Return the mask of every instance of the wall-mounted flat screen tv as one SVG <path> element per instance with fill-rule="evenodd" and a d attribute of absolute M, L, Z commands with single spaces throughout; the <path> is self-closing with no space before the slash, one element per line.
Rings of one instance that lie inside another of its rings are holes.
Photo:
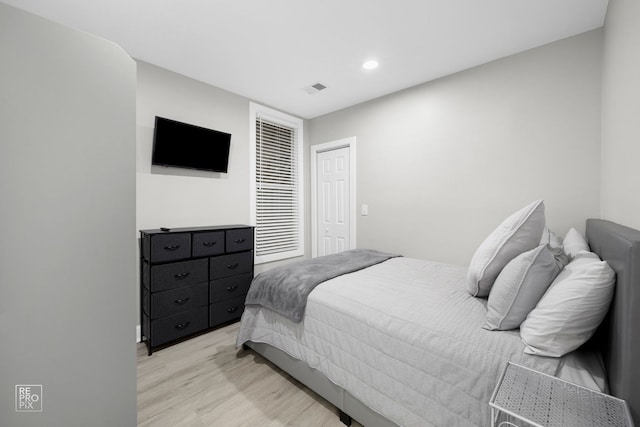
<path fill-rule="evenodd" d="M 226 133 L 156 116 L 152 160 L 153 165 L 176 167 L 227 173 L 231 134 Z"/>

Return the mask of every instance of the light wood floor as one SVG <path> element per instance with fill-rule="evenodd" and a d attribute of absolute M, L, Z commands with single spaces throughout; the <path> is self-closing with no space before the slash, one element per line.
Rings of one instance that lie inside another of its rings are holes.
<path fill-rule="evenodd" d="M 149 358 L 145 344 L 138 344 L 137 380 L 138 400 L 138 426 L 213 426 L 218 427 L 253 426 L 326 426 L 345 427 L 339 420 L 337 409 L 310 390 L 251 350 L 235 350 L 235 343 L 239 322 L 172 346 L 155 352 Z M 361 427 L 355 420 L 351 426 Z"/>

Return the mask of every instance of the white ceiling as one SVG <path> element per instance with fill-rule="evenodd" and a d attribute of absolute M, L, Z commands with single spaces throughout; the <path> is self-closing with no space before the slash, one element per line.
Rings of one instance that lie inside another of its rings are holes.
<path fill-rule="evenodd" d="M 606 12 L 607 0 L 235 0 L 0 0 L 6 3 L 66 25 L 115 41 L 134 57 L 244 96 L 259 102 L 304 118 L 312 118 L 468 68 L 602 26 Z M 381 65 L 376 70 L 366 71 L 361 68 L 363 60 L 377 58 Z M 311 95 L 303 88 L 320 81 L 329 88 Z"/>

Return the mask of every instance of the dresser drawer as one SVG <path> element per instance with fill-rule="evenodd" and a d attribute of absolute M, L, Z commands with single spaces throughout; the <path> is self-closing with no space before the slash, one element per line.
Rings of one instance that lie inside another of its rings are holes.
<path fill-rule="evenodd" d="M 253 252 L 242 252 L 244 253 L 233 254 L 210 258 L 210 279 L 212 280 L 253 272 Z"/>
<path fill-rule="evenodd" d="M 151 294 L 151 309 L 150 318 L 156 319 L 184 311 L 208 305 L 208 285 L 206 282 L 188 286 L 184 286 L 174 289 Z"/>
<path fill-rule="evenodd" d="M 151 321 L 151 339 L 154 346 L 161 345 L 168 342 L 203 330 L 208 327 L 208 307 L 199 308 L 179 313 L 164 318 Z"/>
<path fill-rule="evenodd" d="M 244 251 L 248 250 L 253 249 L 253 228 L 244 228 L 242 229 L 232 229 L 226 231 L 226 249 L 227 253 Z"/>
<path fill-rule="evenodd" d="M 208 282 L 208 258 L 160 265 L 150 266 L 145 262 L 145 268 L 150 268 L 150 273 L 148 276 L 149 288 L 152 292 L 156 292 L 204 282 Z"/>
<path fill-rule="evenodd" d="M 253 273 L 246 273 L 248 274 L 239 275 L 221 279 L 218 279 L 210 282 L 209 295 L 209 301 L 213 303 L 240 296 L 244 296 L 248 291 L 253 278 Z"/>
<path fill-rule="evenodd" d="M 242 296 L 216 303 L 210 305 L 209 310 L 210 311 L 209 324 L 211 327 L 216 326 L 241 317 L 244 307 L 245 295 Z"/>
<path fill-rule="evenodd" d="M 189 258 L 191 255 L 191 233 L 169 233 L 150 236 L 150 253 L 147 258 L 154 262 L 160 262 L 171 261 Z"/>
<path fill-rule="evenodd" d="M 211 256 L 221 254 L 223 254 L 225 250 L 225 231 L 214 231 L 212 232 L 208 232 L 194 233 L 192 239 L 192 257 Z"/>

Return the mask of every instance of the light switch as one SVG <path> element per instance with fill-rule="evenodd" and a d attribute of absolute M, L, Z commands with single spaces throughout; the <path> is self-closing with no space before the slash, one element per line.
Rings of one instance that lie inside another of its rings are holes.
<path fill-rule="evenodd" d="M 361 207 L 361 215 L 363 216 L 367 216 L 368 214 L 368 206 L 367 204 L 363 204 Z"/>

